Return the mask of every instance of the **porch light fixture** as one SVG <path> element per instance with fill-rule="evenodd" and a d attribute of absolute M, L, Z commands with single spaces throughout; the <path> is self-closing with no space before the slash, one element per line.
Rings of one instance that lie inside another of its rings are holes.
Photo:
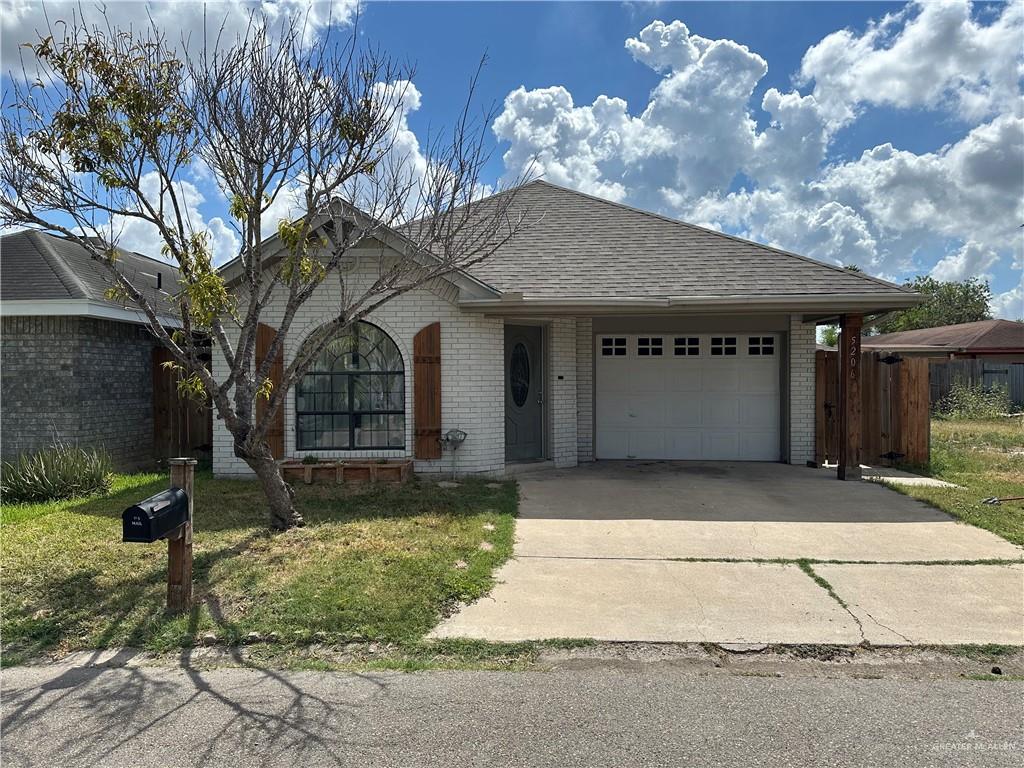
<path fill-rule="evenodd" d="M 442 446 L 442 450 L 449 449 L 452 451 L 452 478 L 456 478 L 456 451 L 466 439 L 468 436 L 464 430 L 457 429 L 451 429 L 444 433 L 439 439 Z"/>

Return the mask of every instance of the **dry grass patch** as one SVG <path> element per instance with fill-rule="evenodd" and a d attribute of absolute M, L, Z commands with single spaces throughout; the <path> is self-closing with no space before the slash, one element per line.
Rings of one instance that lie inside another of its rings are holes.
<path fill-rule="evenodd" d="M 1014 543 L 1024 545 L 1024 502 L 1018 501 L 994 505 L 982 504 L 985 498 L 1024 496 L 1024 417 L 1008 417 L 1002 419 L 968 420 L 932 419 L 931 462 L 927 468 L 928 474 L 961 486 L 957 488 L 937 488 L 893 486 L 898 490 L 925 501 L 966 522 L 991 531 Z"/>
<path fill-rule="evenodd" d="M 308 527 L 275 535 L 266 530 L 260 492 L 253 482 L 214 479 L 207 474 L 197 477 L 195 525 L 195 609 L 185 617 L 170 617 L 163 612 L 166 571 L 166 544 L 138 545 L 120 543 L 120 512 L 130 503 L 164 488 L 166 479 L 154 475 L 121 477 L 109 497 L 24 509 L 22 504 L 4 510 L 0 562 L 3 573 L 3 597 L 0 613 L 5 665 L 34 656 L 90 648 L 133 646 L 158 651 L 192 645 L 205 633 L 214 632 L 221 643 L 237 643 L 251 632 L 271 634 L 288 643 L 361 639 L 407 642 L 419 639 L 456 603 L 482 596 L 491 587 L 493 570 L 511 555 L 517 492 L 512 482 L 490 489 L 484 481 L 466 480 L 457 488 L 445 489 L 426 481 L 400 486 L 349 487 L 317 486 L 297 488 L 297 502 Z M 494 545 L 488 552 L 478 548 L 483 540 Z M 453 568 L 459 559 L 469 564 L 465 569 Z"/>

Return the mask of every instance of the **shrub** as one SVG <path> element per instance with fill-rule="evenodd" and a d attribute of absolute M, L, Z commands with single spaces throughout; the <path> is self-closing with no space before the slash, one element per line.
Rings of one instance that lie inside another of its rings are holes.
<path fill-rule="evenodd" d="M 72 498 L 109 492 L 112 480 L 110 457 L 102 450 L 80 448 L 58 441 L 52 446 L 33 454 L 22 454 L 14 462 L 4 462 L 0 468 L 0 495 L 5 503 L 30 501 L 37 502 Z"/>
<path fill-rule="evenodd" d="M 996 418 L 1013 410 L 1007 388 L 998 386 L 987 389 L 980 384 L 957 381 L 952 386 L 949 393 L 939 402 L 937 410 L 939 414 L 952 419 L 981 419 Z"/>

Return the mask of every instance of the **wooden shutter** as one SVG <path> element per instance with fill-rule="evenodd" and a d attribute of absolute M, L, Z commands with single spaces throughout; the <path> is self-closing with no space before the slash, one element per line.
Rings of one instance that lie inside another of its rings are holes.
<path fill-rule="evenodd" d="M 284 404 L 282 403 L 275 416 L 267 432 L 267 440 L 272 454 L 275 459 L 280 459 L 284 457 Z M 256 365 L 258 369 L 266 357 L 277 334 L 276 330 L 267 325 L 260 323 L 257 328 L 256 347 Z M 283 378 L 283 350 L 279 348 L 277 354 L 269 370 L 268 377 L 273 383 L 275 393 Z M 267 400 L 258 397 L 256 401 L 255 416 L 257 422 L 262 418 L 267 408 Z"/>
<path fill-rule="evenodd" d="M 414 424 L 415 446 L 414 456 L 418 459 L 437 459 L 441 457 L 441 367 L 440 323 L 436 322 L 421 329 L 414 338 Z"/>

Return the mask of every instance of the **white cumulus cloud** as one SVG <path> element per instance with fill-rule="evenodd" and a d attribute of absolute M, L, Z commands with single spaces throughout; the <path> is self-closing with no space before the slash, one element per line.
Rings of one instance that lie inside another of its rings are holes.
<path fill-rule="evenodd" d="M 358 7 L 358 0 L 220 0 L 213 2 L 198 0 L 126 0 L 108 3 L 74 0 L 0 0 L 0 62 L 3 74 L 20 69 L 21 55 L 31 56 L 22 46 L 48 34 L 51 26 L 55 34 L 63 34 L 59 20 L 83 19 L 88 25 L 106 28 L 145 30 L 150 28 L 150 19 L 167 34 L 167 43 L 174 46 L 187 39 L 193 46 L 201 43 L 205 32 L 214 37 L 223 27 L 224 39 L 229 40 L 244 32 L 252 13 L 258 11 L 273 21 L 296 15 L 306 21 L 305 34 L 310 39 L 329 24 L 348 24 Z"/>
<path fill-rule="evenodd" d="M 957 251 L 944 256 L 931 270 L 930 276 L 941 281 L 959 281 L 973 277 L 982 277 L 989 279 L 988 271 L 999 259 L 998 253 L 994 249 L 983 246 L 973 241 L 968 241 Z"/>
<path fill-rule="evenodd" d="M 508 145 L 504 158 L 508 179 L 533 163 L 535 171 L 555 183 L 717 227 L 833 263 L 854 264 L 894 280 L 929 271 L 950 276 L 978 268 L 987 272 L 1020 248 L 1024 218 L 1024 123 L 1020 85 L 1024 64 L 1024 3 L 1010 4 L 979 13 L 965 0 L 908 6 L 857 31 L 840 30 L 808 49 L 795 79 L 799 90 L 768 89 L 758 105 L 752 98 L 769 64 L 740 41 L 702 38 L 681 21 L 653 22 L 625 41 L 626 52 L 661 75 L 646 104 L 631 106 L 613 94 L 600 95 L 591 104 L 576 104 L 571 91 L 560 85 L 510 92 L 493 130 Z M 940 109 L 968 126 L 961 137 L 929 152 L 914 153 L 891 143 L 870 147 L 850 161 L 830 158 L 829 149 L 836 132 L 867 109 L 878 107 Z"/>
<path fill-rule="evenodd" d="M 1024 3 L 1008 2 L 994 21 L 986 25 L 973 17 L 971 4 L 960 0 L 935 0 L 911 4 L 871 25 L 862 34 L 846 29 L 831 34 L 805 52 L 800 69 L 801 83 L 814 83 L 813 93 L 834 127 L 850 121 L 864 105 L 885 105 L 897 107 L 951 107 L 969 121 L 990 117 L 1012 106 L 1019 111 L 1019 83 L 1022 72 L 1020 57 Z"/>
<path fill-rule="evenodd" d="M 1008 291 L 1000 293 L 994 296 L 991 303 L 993 315 L 997 317 L 1013 320 L 1019 320 L 1024 319 L 1024 277 L 1023 275 L 1017 285 Z"/>
<path fill-rule="evenodd" d="M 220 217 L 205 218 L 199 207 L 206 201 L 204 197 L 194 184 L 184 180 L 177 183 L 175 189 L 177 198 L 183 209 L 183 216 L 191 232 L 205 232 L 215 266 L 220 265 L 237 255 L 240 241 L 235 231 Z M 133 217 L 114 217 L 108 224 L 110 234 L 119 247 L 155 258 L 162 258 L 161 247 L 164 241 L 155 224 Z M 156 171 L 143 175 L 140 187 L 145 197 L 155 203 L 160 197 L 160 179 Z M 170 197 L 165 197 L 165 204 L 170 222 Z"/>

